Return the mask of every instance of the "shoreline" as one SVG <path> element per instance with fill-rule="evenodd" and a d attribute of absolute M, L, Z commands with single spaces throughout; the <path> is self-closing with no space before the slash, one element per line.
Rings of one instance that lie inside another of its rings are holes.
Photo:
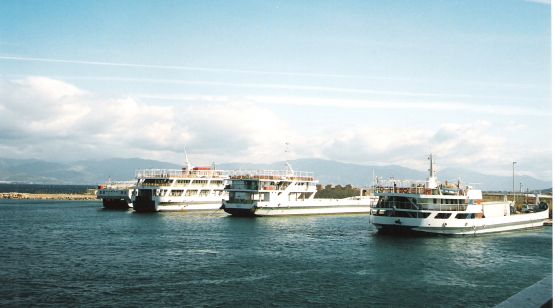
<path fill-rule="evenodd" d="M 82 201 L 92 201 L 99 200 L 96 195 L 86 194 L 67 194 L 57 193 L 53 194 L 37 193 L 27 193 L 9 192 L 7 193 L 0 193 L 0 199 L 21 200 L 59 200 Z"/>

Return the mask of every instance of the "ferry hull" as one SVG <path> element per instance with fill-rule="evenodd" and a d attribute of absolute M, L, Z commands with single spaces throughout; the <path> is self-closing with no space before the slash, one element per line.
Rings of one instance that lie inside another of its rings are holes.
<path fill-rule="evenodd" d="M 156 210 L 160 212 L 171 211 L 213 211 L 220 210 L 222 207 L 222 203 L 220 200 L 219 202 L 209 201 L 204 202 L 198 201 L 192 201 L 190 202 L 173 202 L 165 204 L 164 203 L 156 204 Z"/>
<path fill-rule="evenodd" d="M 139 196 L 137 196 L 133 201 L 133 207 L 134 211 L 139 212 L 155 212 L 157 211 L 155 203 L 152 199 Z"/>
<path fill-rule="evenodd" d="M 474 235 L 534 228 L 542 227 L 544 222 L 548 217 L 549 210 L 545 210 L 541 212 L 522 214 L 501 217 L 463 220 L 453 219 L 446 220 L 392 217 L 376 216 L 372 215 L 370 219 L 372 224 L 377 228 L 379 233 L 412 233 L 431 234 L 454 235 Z"/>
<path fill-rule="evenodd" d="M 96 194 L 97 199 L 102 199 L 103 209 L 118 210 L 127 210 L 132 207 L 132 203 L 131 199 L 132 193 L 132 188 L 129 184 L 123 183 L 111 183 L 107 186 L 101 185 L 97 191 Z M 122 185 L 127 187 L 123 188 L 121 187 Z"/>
<path fill-rule="evenodd" d="M 370 206 L 369 202 L 351 205 L 347 204 L 341 205 L 335 205 L 309 204 L 303 205 L 301 201 L 300 204 L 292 204 L 288 206 L 262 206 L 250 204 L 225 203 L 223 208 L 225 212 L 235 216 L 278 216 L 301 215 L 311 215 L 354 214 L 364 214 L 368 215 L 370 211 Z M 305 203 L 309 203 L 307 200 Z"/>
<path fill-rule="evenodd" d="M 164 212 L 187 211 L 193 211 L 197 212 L 206 211 L 216 211 L 222 208 L 222 201 L 200 201 L 166 202 L 161 202 L 157 199 L 152 200 L 147 198 L 136 197 L 133 202 L 133 206 L 136 212 Z"/>
<path fill-rule="evenodd" d="M 131 205 L 130 200 L 122 199 L 109 199 L 106 198 L 102 199 L 104 209 L 117 210 L 127 210 L 133 206 Z"/>
<path fill-rule="evenodd" d="M 253 208 L 248 208 L 242 209 L 244 208 L 228 207 L 224 206 L 223 209 L 225 212 L 234 216 L 243 217 L 252 217 L 256 216 L 255 213 L 255 209 Z"/>

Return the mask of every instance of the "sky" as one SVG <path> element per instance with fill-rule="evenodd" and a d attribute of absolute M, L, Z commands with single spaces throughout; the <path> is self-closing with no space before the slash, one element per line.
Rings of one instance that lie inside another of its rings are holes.
<path fill-rule="evenodd" d="M 56 1 L 4 0 L 0 2 L 0 158 L 30 158 L 54 161 L 138 157 L 182 164 L 184 146 L 193 164 L 240 162 L 269 163 L 286 159 L 317 158 L 369 165 L 399 165 L 425 171 L 427 154 L 434 153 L 439 168 L 463 168 L 493 175 L 511 175 L 514 160 L 517 174 L 552 180 L 551 30 L 549 1 L 502 0 L 496 1 L 229 1 Z"/>

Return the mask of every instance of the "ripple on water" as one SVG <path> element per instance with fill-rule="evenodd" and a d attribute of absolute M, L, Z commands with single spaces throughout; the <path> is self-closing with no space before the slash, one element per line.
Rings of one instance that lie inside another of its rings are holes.
<path fill-rule="evenodd" d="M 495 305 L 521 289 L 543 278 L 552 268 L 552 241 L 551 228 L 478 237 L 394 237 L 377 235 L 365 216 L 320 216 L 238 219 L 224 215 L 188 215 L 184 213 L 161 213 L 150 215 L 139 215 L 129 211 L 101 211 L 99 203 L 20 202 L 0 203 L 0 230 L 3 239 L 0 251 L 0 305 L 23 306 L 42 304 L 71 306 L 160 306 L 427 306 L 437 307 L 454 306 L 479 307 Z"/>

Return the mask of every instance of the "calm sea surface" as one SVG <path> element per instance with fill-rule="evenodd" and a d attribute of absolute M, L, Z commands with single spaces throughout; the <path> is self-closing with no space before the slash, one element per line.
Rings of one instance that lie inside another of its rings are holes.
<path fill-rule="evenodd" d="M 221 213 L 203 214 L 171 213 L 143 214 L 102 210 L 100 202 L 10 201 L 0 201 L 0 306 L 52 305 L 91 306 L 371 306 L 434 306 L 481 307 L 494 305 L 543 278 L 552 271 L 552 228 L 473 237 L 397 237 L 376 235 L 366 216 L 315 216 L 253 219 L 229 217 Z"/>

